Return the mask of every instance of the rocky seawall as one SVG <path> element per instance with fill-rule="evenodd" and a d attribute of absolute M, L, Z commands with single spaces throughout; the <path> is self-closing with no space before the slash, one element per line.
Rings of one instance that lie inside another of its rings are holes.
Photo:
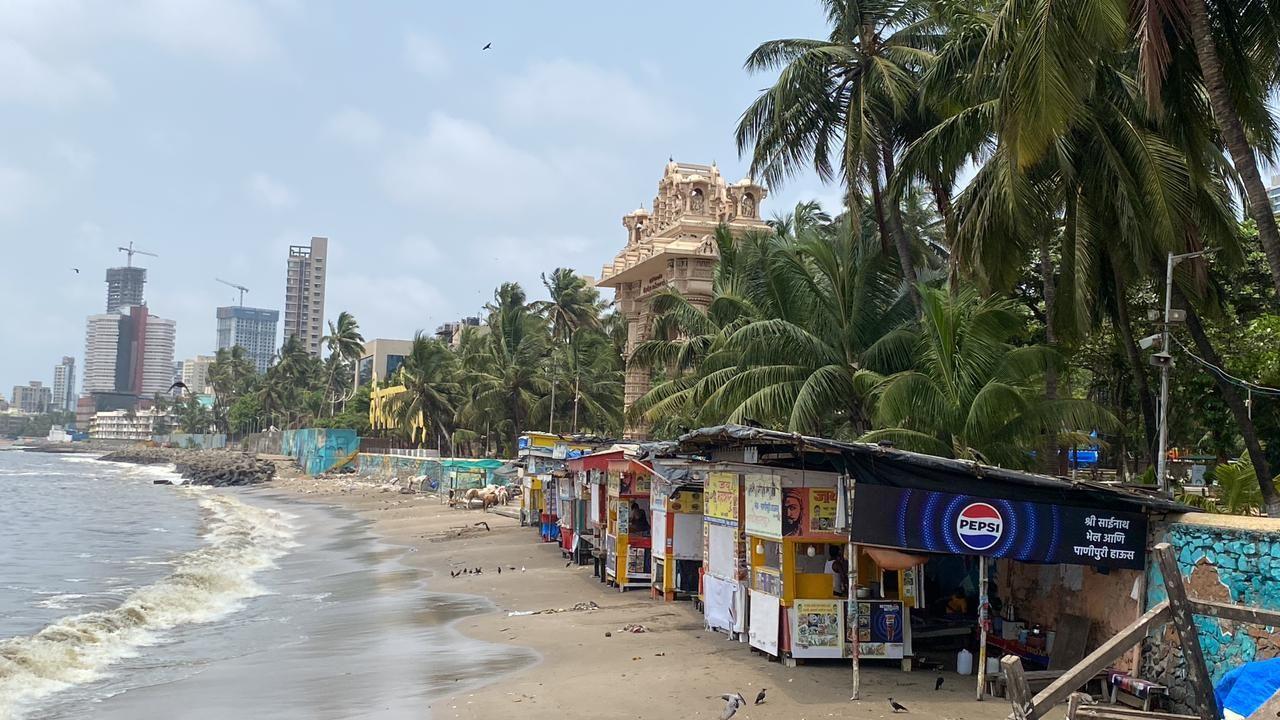
<path fill-rule="evenodd" d="M 258 459 L 255 454 L 220 450 L 189 450 L 166 448 L 139 447 L 118 450 L 98 458 L 105 461 L 148 465 L 173 463 L 177 473 L 191 484 L 221 487 L 253 485 L 270 481 L 275 477 L 276 467 L 272 461 Z"/>

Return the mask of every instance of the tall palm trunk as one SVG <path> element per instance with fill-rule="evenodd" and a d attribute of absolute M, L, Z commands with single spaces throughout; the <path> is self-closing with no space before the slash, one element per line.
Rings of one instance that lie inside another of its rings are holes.
<path fill-rule="evenodd" d="M 1112 263 L 1112 271 L 1114 286 L 1114 302 L 1110 308 L 1113 322 L 1118 334 L 1129 366 L 1142 415 L 1146 440 L 1146 465 L 1152 464 L 1156 458 L 1158 437 L 1158 428 L 1154 398 L 1146 374 L 1146 365 L 1134 341 L 1128 313 L 1127 302 L 1124 290 L 1124 281 L 1118 269 Z"/>
<path fill-rule="evenodd" d="M 1246 406 L 1235 386 L 1225 380 L 1216 373 L 1209 373 L 1213 378 L 1221 396 L 1233 415 L 1239 429 L 1257 476 L 1266 514 L 1270 517 L 1280 517 L 1280 498 L 1273 483 L 1269 463 L 1260 443 L 1257 432 Z M 1186 309 L 1187 326 L 1199 353 L 1206 361 L 1220 368 L 1225 366 L 1204 330 L 1202 322 L 1193 306 L 1184 299 L 1182 303 Z"/>
<path fill-rule="evenodd" d="M 1239 174 L 1244 187 L 1250 216 L 1255 221 L 1272 276 L 1276 293 L 1280 296 L 1280 233 L 1256 161 L 1256 157 L 1248 141 L 1223 76 L 1223 69 L 1211 32 L 1205 0 L 1190 0 L 1186 3 L 1195 49 L 1215 120 L 1231 155 L 1232 162 Z"/>
<path fill-rule="evenodd" d="M 954 235 L 953 212 L 951 195 L 946 183 L 935 177 L 930 177 L 930 190 L 934 197 L 936 208 L 943 221 L 944 242 L 949 254 L 954 246 Z"/>
<path fill-rule="evenodd" d="M 1057 334 L 1055 325 L 1056 285 L 1048 235 L 1047 232 L 1039 232 L 1039 265 L 1045 305 L 1045 325 L 1046 343 L 1051 349 L 1057 350 Z M 1045 388 L 1046 398 L 1051 401 L 1057 400 L 1059 392 L 1059 379 L 1056 367 L 1048 367 L 1045 376 Z M 1055 438 L 1051 438 L 1050 448 L 1056 460 L 1056 470 L 1059 475 L 1065 475 L 1069 471 L 1067 454 Z M 1067 237 L 1071 237 L 1073 220 L 1069 214 Z"/>
<path fill-rule="evenodd" d="M 885 203 L 880 184 L 879 167 L 869 167 L 873 194 L 878 205 L 877 214 L 883 218 L 884 226 L 883 234 L 887 234 L 896 247 L 903 279 L 907 286 L 909 295 L 918 317 L 922 314 L 922 303 L 918 286 L 918 278 L 915 268 L 909 239 L 902 228 L 900 210 L 896 203 Z M 893 161 L 890 149 L 886 146 L 881 146 L 885 181 L 893 174 Z"/>

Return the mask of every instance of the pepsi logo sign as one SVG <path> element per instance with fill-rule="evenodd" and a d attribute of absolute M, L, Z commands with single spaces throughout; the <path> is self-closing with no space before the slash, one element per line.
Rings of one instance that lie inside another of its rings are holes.
<path fill-rule="evenodd" d="M 990 549 L 999 542 L 1003 531 L 1003 518 L 996 508 L 987 503 L 977 502 L 968 505 L 960 511 L 956 521 L 956 529 L 960 542 L 972 550 L 983 551 Z"/>

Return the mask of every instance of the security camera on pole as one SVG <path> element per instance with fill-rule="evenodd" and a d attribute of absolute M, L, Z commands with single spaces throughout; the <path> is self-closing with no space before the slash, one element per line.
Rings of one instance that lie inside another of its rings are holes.
<path fill-rule="evenodd" d="M 1169 397 L 1169 373 L 1174 363 L 1170 351 L 1169 334 L 1170 324 L 1176 322 L 1184 322 L 1186 317 L 1185 309 L 1172 310 L 1172 295 L 1173 271 L 1176 264 L 1184 260 L 1205 255 L 1205 250 L 1181 254 L 1168 253 L 1166 273 L 1165 300 L 1162 331 L 1158 337 L 1154 335 L 1143 339 L 1139 345 L 1144 349 L 1150 348 L 1159 341 L 1160 351 L 1151 356 L 1150 363 L 1161 370 L 1161 391 L 1159 407 L 1158 451 L 1156 482 L 1162 493 L 1168 494 L 1170 489 L 1167 474 L 1167 420 Z"/>

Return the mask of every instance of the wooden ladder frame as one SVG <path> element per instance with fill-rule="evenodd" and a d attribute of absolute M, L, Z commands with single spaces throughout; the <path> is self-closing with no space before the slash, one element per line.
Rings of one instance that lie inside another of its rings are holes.
<path fill-rule="evenodd" d="M 1010 654 L 1000 661 L 1006 677 L 1007 692 L 1013 707 L 1012 720 L 1040 720 L 1051 707 L 1068 700 L 1068 720 L 1218 720 L 1217 704 L 1193 618 L 1194 614 L 1268 626 L 1280 626 L 1280 612 L 1230 603 L 1206 601 L 1189 598 L 1172 547 L 1167 543 L 1160 543 L 1153 548 L 1162 573 L 1168 599 L 1154 606 L 1133 623 L 1126 627 L 1036 695 L 1031 694 L 1020 658 Z M 1197 711 L 1197 715 L 1179 715 L 1108 706 L 1089 705 L 1084 703 L 1085 696 L 1074 691 L 1127 652 L 1147 635 L 1148 631 L 1167 622 L 1173 622 L 1188 669 L 1190 684 L 1189 701 Z M 1252 714 L 1248 720 L 1276 720 L 1280 715 L 1280 690 Z"/>

